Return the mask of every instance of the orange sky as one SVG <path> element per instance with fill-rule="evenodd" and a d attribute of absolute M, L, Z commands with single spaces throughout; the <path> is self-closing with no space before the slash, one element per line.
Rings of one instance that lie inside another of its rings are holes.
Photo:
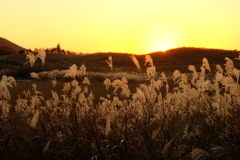
<path fill-rule="evenodd" d="M 85 53 L 104 52 L 124 52 L 136 54 L 144 54 L 155 51 L 185 46 L 188 47 L 198 47 L 228 49 L 236 49 L 240 50 L 240 0 L 203 0 L 199 1 L 187 0 L 67 0 L 8 0 L 1 2 L 0 9 L 1 12 L 0 17 L 1 21 L 0 28 L 1 37 L 5 38 L 26 48 L 43 48 L 54 47 L 59 43 L 62 48 L 73 51 Z"/>

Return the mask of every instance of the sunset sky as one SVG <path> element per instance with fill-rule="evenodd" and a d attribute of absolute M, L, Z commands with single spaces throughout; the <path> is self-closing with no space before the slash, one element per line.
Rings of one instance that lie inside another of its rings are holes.
<path fill-rule="evenodd" d="M 0 21 L 0 36 L 9 40 L 25 48 L 48 48 L 55 47 L 59 43 L 61 48 L 72 51 L 85 53 L 106 52 L 120 52 L 138 54 L 144 54 L 156 51 L 179 47 L 200 47 L 211 48 L 228 49 L 232 50 L 236 49 L 240 50 L 240 0 L 141 0 L 2 0 L 0 6 Z"/>

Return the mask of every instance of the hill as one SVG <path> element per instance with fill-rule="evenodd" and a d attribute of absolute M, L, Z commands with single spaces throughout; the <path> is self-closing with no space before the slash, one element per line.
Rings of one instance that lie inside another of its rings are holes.
<path fill-rule="evenodd" d="M 47 53 L 46 57 L 46 61 L 44 67 L 41 63 L 40 59 L 38 59 L 32 68 L 29 64 L 23 65 L 26 61 L 26 55 L 22 53 L 10 55 L 0 55 L 0 67 L 1 71 L 0 74 L 4 74 L 11 75 L 15 77 L 29 77 L 30 72 L 37 72 L 55 70 L 59 70 L 68 69 L 73 64 L 79 66 L 84 63 L 87 68 L 87 71 L 102 72 L 111 72 L 106 62 L 108 56 L 112 56 L 114 72 L 137 72 L 137 68 L 129 57 L 129 54 L 123 53 L 101 53 L 85 54 L 79 55 L 73 54 L 65 55 L 61 54 Z M 182 72 L 188 72 L 188 65 L 194 65 L 199 72 L 202 64 L 202 60 L 205 56 L 208 60 L 213 72 L 216 65 L 220 64 L 224 69 L 225 57 L 228 57 L 233 60 L 235 67 L 239 69 L 240 67 L 240 61 L 233 58 L 238 57 L 238 51 L 234 50 L 212 49 L 196 48 L 192 48 L 185 47 L 172 49 L 164 52 L 158 52 L 150 53 L 156 67 L 157 72 L 162 72 L 162 71 L 170 73 L 177 69 Z M 140 65 L 143 73 L 146 71 L 146 66 L 144 66 L 145 55 L 136 55 Z"/>
<path fill-rule="evenodd" d="M 24 50 L 26 49 L 22 47 L 4 38 L 0 37 L 0 51 L 7 53 L 16 53 L 20 51 L 20 50 Z"/>

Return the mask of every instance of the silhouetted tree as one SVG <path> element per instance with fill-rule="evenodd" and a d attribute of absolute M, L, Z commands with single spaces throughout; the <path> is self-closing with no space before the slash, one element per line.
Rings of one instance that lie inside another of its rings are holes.
<path fill-rule="evenodd" d="M 60 53 L 61 52 L 61 48 L 58 42 L 57 49 L 57 53 Z"/>

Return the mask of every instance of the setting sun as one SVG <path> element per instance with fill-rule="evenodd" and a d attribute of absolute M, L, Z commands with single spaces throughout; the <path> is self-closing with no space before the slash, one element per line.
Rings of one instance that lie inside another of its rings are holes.
<path fill-rule="evenodd" d="M 163 39 L 159 39 L 161 40 L 156 40 L 156 42 L 153 42 L 152 45 L 151 50 L 154 51 L 165 51 L 171 48 L 174 48 L 174 46 L 171 41 L 166 39 L 167 40 Z"/>
<path fill-rule="evenodd" d="M 146 52 L 165 51 L 169 49 L 183 46 L 183 44 L 186 40 L 187 34 L 185 34 L 185 29 L 183 28 L 179 28 L 173 27 L 166 25 L 162 25 L 164 26 L 156 26 L 154 27 L 150 26 L 146 26 L 147 29 L 143 32 L 139 38 L 140 39 L 144 42 L 141 43 L 143 44 L 141 50 Z"/>

